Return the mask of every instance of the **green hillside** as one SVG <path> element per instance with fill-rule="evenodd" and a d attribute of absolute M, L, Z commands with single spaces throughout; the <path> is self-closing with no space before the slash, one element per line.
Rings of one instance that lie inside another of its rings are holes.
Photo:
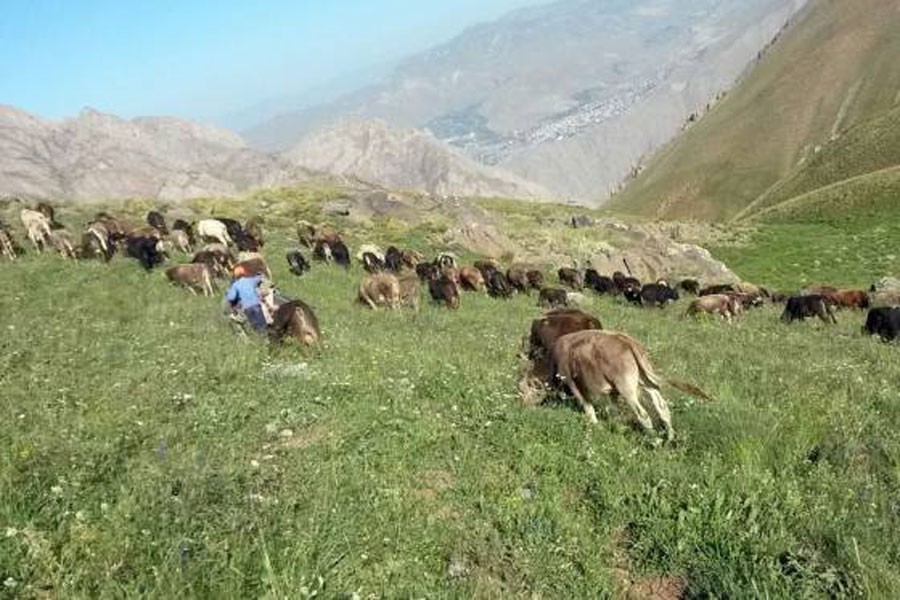
<path fill-rule="evenodd" d="M 716 220 L 733 218 L 759 199 L 762 206 L 856 175 L 897 164 L 900 151 L 897 126 L 900 97 L 900 49 L 900 14 L 895 3 L 878 0 L 833 1 L 813 0 L 802 16 L 741 83 L 695 125 L 653 157 L 642 174 L 612 202 L 615 209 L 661 218 L 694 218 Z"/>
<path fill-rule="evenodd" d="M 900 223 L 900 165 L 847 179 L 821 187 L 749 213 L 748 219 L 752 221 L 783 222 L 823 222 L 838 226 L 848 226 L 852 223 L 865 222 L 875 225 L 893 226 Z"/>
<path fill-rule="evenodd" d="M 588 296 L 586 306 L 610 329 L 628 332 L 645 343 L 660 373 L 703 386 L 716 400 L 700 403 L 666 387 L 678 438 L 672 447 L 654 448 L 616 417 L 590 428 L 567 401 L 526 410 L 516 398 L 521 338 L 540 311 L 533 296 L 500 301 L 469 292 L 456 312 L 425 302 L 420 311 L 365 311 L 353 301 L 361 272 L 317 264 L 302 279 L 291 276 L 283 259 L 297 218 L 319 219 L 329 190 L 265 193 L 270 240 L 265 249 L 280 288 L 314 305 L 325 335 L 322 348 L 269 350 L 263 343 L 236 339 L 222 315 L 221 298 L 200 298 L 169 286 L 160 272 L 144 273 L 132 260 L 66 262 L 48 254 L 0 264 L 0 360 L 4 418 L 0 420 L 0 578 L 9 597 L 295 597 L 358 598 L 403 597 L 549 598 L 620 597 L 664 582 L 689 597 L 890 597 L 900 585 L 900 472 L 900 408 L 897 401 L 898 348 L 860 334 L 861 313 L 842 312 L 837 326 L 780 324 L 777 306 L 755 310 L 731 327 L 712 319 L 684 319 L 685 300 L 663 310 L 641 310 L 616 299 Z M 788 249 L 783 240 L 801 230 L 762 224 L 754 239 L 735 253 L 735 267 L 765 281 L 801 284 L 804 266 L 822 258 L 810 239 L 831 239 L 825 222 L 804 227 L 807 235 Z M 352 244 L 393 241 L 431 254 L 440 247 L 440 232 L 396 223 L 354 224 L 339 222 Z M 822 260 L 814 276 L 840 284 L 856 284 L 861 262 L 898 239 L 859 236 L 842 261 Z M 191 203 L 193 214 L 223 213 L 245 218 L 264 203 L 258 198 Z M 515 228 L 529 216 L 567 208 L 501 205 Z M 133 201 L 107 209 L 138 218 L 151 205 Z M 59 210 L 63 222 L 75 225 L 91 207 Z"/>
<path fill-rule="evenodd" d="M 831 211 L 841 207 L 835 204 L 835 199 L 839 197 L 843 205 L 849 207 L 872 202 L 872 198 L 857 195 L 869 193 L 868 186 L 874 186 L 874 191 L 880 199 L 896 181 L 891 172 L 900 166 L 900 107 L 859 125 L 822 147 L 807 160 L 802 162 L 795 171 L 770 189 L 737 215 L 738 219 L 752 216 L 784 202 L 795 206 L 815 204 L 825 201 Z M 877 174 L 886 173 L 887 177 L 865 177 L 873 173 Z M 857 179 L 861 180 L 845 186 L 843 182 L 850 182 Z M 839 192 L 829 188 L 839 187 Z M 798 201 L 791 200 L 800 197 Z"/>

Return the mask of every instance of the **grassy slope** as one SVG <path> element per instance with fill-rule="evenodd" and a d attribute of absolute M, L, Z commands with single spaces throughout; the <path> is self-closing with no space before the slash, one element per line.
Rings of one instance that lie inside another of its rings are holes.
<path fill-rule="evenodd" d="M 504 303 L 468 294 L 456 314 L 428 305 L 418 314 L 363 311 L 352 303 L 358 275 L 318 266 L 304 279 L 291 279 L 280 259 L 288 239 L 276 237 L 269 250 L 277 279 L 287 293 L 301 296 L 317 308 L 327 341 L 319 352 L 275 351 L 234 339 L 220 317 L 218 301 L 192 297 L 165 284 L 159 272 L 146 276 L 131 262 L 68 264 L 49 256 L 0 265 L 0 387 L 4 392 L 0 462 L 0 526 L 9 528 L 0 543 L 0 579 L 13 578 L 28 595 L 299 596 L 317 591 L 327 596 L 517 596 L 596 597 L 614 593 L 617 568 L 627 566 L 634 577 L 655 573 L 685 576 L 696 595 L 796 597 L 834 592 L 848 585 L 858 592 L 881 597 L 900 587 L 900 524 L 895 508 L 900 486 L 900 411 L 895 383 L 900 377 L 897 349 L 859 335 L 860 315 L 842 314 L 837 328 L 780 325 L 772 308 L 755 312 L 737 326 L 678 319 L 682 309 L 640 311 L 607 299 L 590 302 L 607 327 L 629 332 L 645 342 L 661 372 L 698 383 L 718 399 L 701 405 L 669 390 L 680 441 L 676 448 L 652 450 L 620 425 L 585 426 L 580 415 L 564 404 L 525 411 L 515 400 L 518 343 L 538 309 L 528 297 Z M 417 230 L 396 233 L 421 247 L 428 235 Z M 831 262 L 821 276 L 830 280 L 844 273 Z M 297 214 L 314 212 L 306 198 L 299 198 Z M 462 566 L 458 577 L 447 576 L 450 561 Z"/>
<path fill-rule="evenodd" d="M 811 156 L 814 145 L 826 145 L 833 132 L 850 128 L 896 106 L 900 89 L 900 70 L 894 68 L 900 58 L 900 15 L 893 3 L 876 0 L 845 2 L 815 0 L 805 17 L 787 34 L 734 90 L 698 123 L 655 156 L 641 175 L 612 204 L 618 209 L 666 218 L 724 219 L 738 213 L 777 182 L 792 173 L 801 158 Z"/>
<path fill-rule="evenodd" d="M 795 205 L 799 204 L 791 199 L 807 195 L 814 196 L 814 191 L 839 184 L 844 181 L 886 170 L 900 168 L 900 106 L 851 129 L 835 140 L 823 146 L 819 152 L 814 154 L 790 175 L 774 186 L 745 209 L 738 217 L 751 216 L 760 211 L 788 201 Z M 847 201 L 846 210 L 854 208 L 854 199 L 848 193 L 843 195 Z M 847 186 L 847 193 L 851 189 L 863 193 L 868 191 L 857 186 Z M 830 198 L 835 195 L 826 193 Z M 806 198 L 799 203 L 806 203 Z"/>
<path fill-rule="evenodd" d="M 800 285 L 817 282 L 832 282 L 839 285 L 867 288 L 877 277 L 900 274 L 900 167 L 858 177 L 799 196 L 757 213 L 751 221 L 759 226 L 749 246 L 736 246 L 713 249 L 715 254 L 745 279 L 765 283 L 786 290 L 796 289 Z"/>

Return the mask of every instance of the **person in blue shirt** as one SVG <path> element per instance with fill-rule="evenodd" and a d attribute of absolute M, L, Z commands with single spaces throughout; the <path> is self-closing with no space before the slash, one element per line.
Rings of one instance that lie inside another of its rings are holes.
<path fill-rule="evenodd" d="M 226 300 L 233 310 L 241 309 L 252 327 L 257 333 L 266 334 L 267 330 L 267 322 L 261 304 L 258 288 L 262 280 L 261 276 L 252 276 L 246 273 L 242 268 L 235 272 L 236 277 L 229 289 L 226 296 Z"/>

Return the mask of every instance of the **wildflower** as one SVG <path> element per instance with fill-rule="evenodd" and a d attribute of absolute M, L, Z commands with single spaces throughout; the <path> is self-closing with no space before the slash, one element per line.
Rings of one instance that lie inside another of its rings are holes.
<path fill-rule="evenodd" d="M 18 585 L 17 581 L 13 578 L 12 577 L 8 577 L 4 582 L 4 586 L 11 589 L 16 587 Z"/>
<path fill-rule="evenodd" d="M 55 485 L 50 488 L 51 493 L 55 495 L 61 495 L 63 491 L 62 487 L 58 485 Z"/>
<path fill-rule="evenodd" d="M 16 536 L 18 532 L 16 528 L 11 527 L 7 527 L 5 531 L 5 537 L 9 538 L 14 537 Z"/>

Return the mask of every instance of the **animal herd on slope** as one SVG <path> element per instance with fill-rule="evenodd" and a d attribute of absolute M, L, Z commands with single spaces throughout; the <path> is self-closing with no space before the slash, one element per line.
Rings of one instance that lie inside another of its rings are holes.
<path fill-rule="evenodd" d="M 781 318 L 785 323 L 817 317 L 827 324 L 836 323 L 834 309 L 869 310 L 863 331 L 889 341 L 900 338 L 900 283 L 887 277 L 872 285 L 869 291 L 840 289 L 827 285 L 812 285 L 789 297 L 749 283 L 701 286 L 697 280 L 685 279 L 672 286 L 664 280 L 646 284 L 619 271 L 605 277 L 590 266 L 584 271 L 565 267 L 556 272 L 561 287 L 545 286 L 544 272 L 533 265 L 514 264 L 505 269 L 494 259 L 477 260 L 471 265 L 459 265 L 456 255 L 445 251 L 429 261 L 419 252 L 390 247 L 384 252 L 373 244 L 363 244 L 355 256 L 367 273 L 359 283 L 358 301 L 371 309 L 411 307 L 417 311 L 423 284 L 433 301 L 453 310 L 460 309 L 462 290 L 502 299 L 538 291 L 538 304 L 546 311 L 531 323 L 527 351 L 528 366 L 518 388 L 524 402 L 537 403 L 553 392 L 569 392 L 592 423 L 598 422 L 593 402 L 601 395 L 619 396 L 644 432 L 660 429 L 668 441 L 674 434 L 667 404 L 660 391 L 663 381 L 655 372 L 646 350 L 637 340 L 623 333 L 604 331 L 598 318 L 574 306 L 585 289 L 601 295 L 619 296 L 635 306 L 662 308 L 686 295 L 693 297 L 684 315 L 712 314 L 730 323 L 754 307 L 769 303 L 785 305 Z M 260 251 L 265 242 L 261 218 L 252 218 L 244 224 L 231 218 L 213 217 L 190 223 L 179 218 L 169 228 L 162 213 L 150 211 L 146 226 L 135 228 L 103 211 L 85 225 L 78 248 L 73 244 L 71 235 L 56 221 L 53 207 L 45 203 L 21 210 L 20 216 L 26 235 L 38 253 L 51 248 L 66 258 L 110 260 L 118 251 L 138 261 L 147 272 L 164 264 L 173 249 L 192 257 L 191 262 L 168 267 L 165 272 L 170 282 L 210 297 L 217 290 L 217 282 L 239 272 L 271 280 L 271 271 Z M 313 309 L 301 300 L 284 298 L 270 284 L 260 293 L 271 343 L 278 344 L 291 337 L 306 346 L 317 344 L 322 337 Z M 298 242 L 309 250 L 314 260 L 350 268 L 351 253 L 339 232 L 300 221 L 297 227 Z M 0 222 L 0 254 L 13 261 L 24 252 L 8 227 Z M 311 266 L 298 247 L 285 255 L 291 273 L 301 277 Z M 672 385 L 697 396 L 707 397 L 699 388 L 683 382 L 667 381 Z"/>

